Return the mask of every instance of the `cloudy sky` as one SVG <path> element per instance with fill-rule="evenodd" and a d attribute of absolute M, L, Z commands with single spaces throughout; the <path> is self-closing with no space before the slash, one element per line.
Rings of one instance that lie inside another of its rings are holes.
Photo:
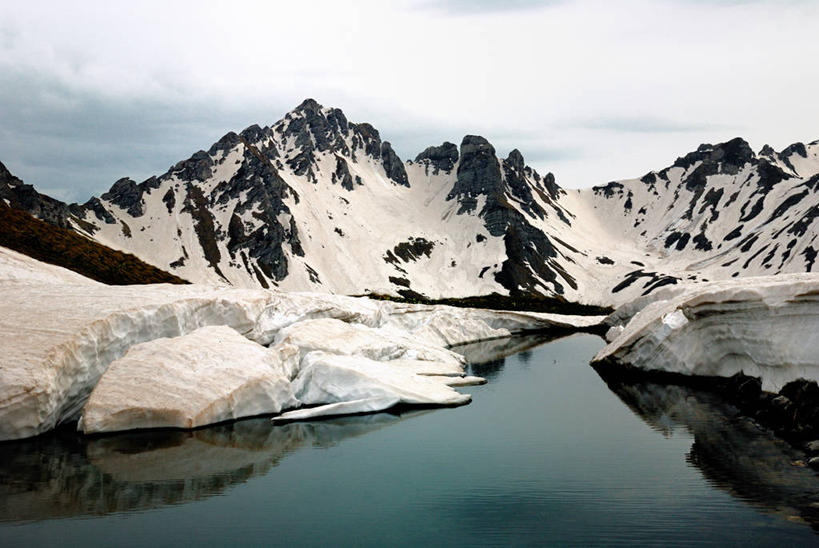
<path fill-rule="evenodd" d="M 584 187 L 660 169 L 699 144 L 744 136 L 757 151 L 766 142 L 779 149 L 793 142 L 819 140 L 819 2 L 811 0 L 417 0 L 396 1 L 184 2 L 38 2 L 0 2 L 0 160 L 27 182 L 62 199 L 82 201 L 107 189 L 120 176 L 141 180 L 202 149 L 226 133 L 256 123 L 270 125 L 307 97 L 343 109 L 351 121 L 370 121 L 405 159 L 428 145 L 460 140 L 467 133 L 484 134 L 503 155 L 515 147 L 541 172 L 552 171 L 564 187 Z"/>

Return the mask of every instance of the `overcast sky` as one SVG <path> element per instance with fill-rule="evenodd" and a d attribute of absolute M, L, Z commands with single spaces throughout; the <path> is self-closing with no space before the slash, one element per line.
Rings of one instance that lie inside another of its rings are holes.
<path fill-rule="evenodd" d="M 118 177 L 129 176 L 139 181 L 210 145 L 229 130 L 238 131 L 251 124 L 270 125 L 307 97 L 343 109 L 351 121 L 370 121 L 405 159 L 427 146 L 447 140 L 459 143 L 465 133 L 484 134 L 503 155 L 515 147 L 541 172 L 552 171 L 564 187 L 583 187 L 640 175 L 666 166 L 699 144 L 744 136 L 757 151 L 766 142 L 779 149 L 793 142 L 819 140 L 819 2 L 810 0 L 466 0 L 230 2 L 73 2 L 0 2 L 0 160 L 28 183 L 61 199 L 82 201 L 107 189 Z"/>

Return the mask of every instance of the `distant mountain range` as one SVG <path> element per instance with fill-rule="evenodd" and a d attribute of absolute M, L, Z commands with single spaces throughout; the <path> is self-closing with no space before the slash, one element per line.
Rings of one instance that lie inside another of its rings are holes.
<path fill-rule="evenodd" d="M 341 110 L 323 107 L 310 98 L 270 127 L 250 126 L 239 134 L 230 132 L 205 151 L 199 151 L 162 174 L 139 183 L 126 178 L 116 182 L 109 191 L 82 204 L 66 204 L 40 194 L 0 167 L 0 200 L 54 225 L 71 229 L 109 247 L 131 253 L 150 264 L 192 282 L 351 294 L 378 293 L 435 298 L 490 294 L 551 295 L 586 303 L 613 305 L 677 282 L 813 270 L 819 248 L 819 142 L 797 143 L 777 152 L 767 146 L 756 154 L 742 138 L 715 145 L 703 145 L 666 168 L 632 179 L 581 190 L 561 189 L 550 172 L 542 175 L 527 165 L 517 149 L 501 159 L 486 138 L 467 135 L 458 146 L 448 142 L 425 149 L 412 160 L 402 161 L 371 124 L 349 122 Z"/>

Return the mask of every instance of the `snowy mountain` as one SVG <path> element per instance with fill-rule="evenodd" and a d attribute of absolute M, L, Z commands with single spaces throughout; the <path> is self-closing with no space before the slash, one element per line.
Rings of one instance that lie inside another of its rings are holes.
<path fill-rule="evenodd" d="M 491 293 L 560 295 L 571 301 L 614 305 L 680 280 L 710 280 L 750 275 L 811 271 L 819 248 L 819 142 L 793 145 L 778 153 L 767 147 L 756 155 L 742 139 L 700 147 L 666 168 L 635 179 L 582 190 L 562 190 L 551 174 L 540 175 L 516 149 L 503 159 L 482 136 L 465 136 L 459 147 L 452 143 L 429 147 L 412 160 L 402 161 L 371 124 L 349 122 L 341 111 L 307 100 L 272 126 L 251 126 L 238 134 L 230 132 L 209 148 L 141 183 L 121 178 L 108 192 L 82 205 L 66 206 L 65 223 L 106 245 L 133 253 L 148 262 L 193 282 L 355 294 L 370 292 L 438 297 L 458 297 Z"/>

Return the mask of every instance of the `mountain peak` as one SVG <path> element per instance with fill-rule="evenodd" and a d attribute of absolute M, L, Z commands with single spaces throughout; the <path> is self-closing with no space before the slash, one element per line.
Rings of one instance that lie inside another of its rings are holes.
<path fill-rule="evenodd" d="M 10 172 L 2 162 L 0 162 L 0 185 L 6 184 L 11 187 L 14 187 L 22 185 L 22 180 L 21 180 L 12 174 Z"/>
<path fill-rule="evenodd" d="M 747 141 L 738 137 L 725 142 L 716 144 L 701 144 L 697 150 L 677 159 L 672 166 L 687 169 L 699 162 L 710 165 L 721 165 L 723 170 L 728 173 L 736 173 L 743 165 L 756 161 L 756 156 Z"/>
<path fill-rule="evenodd" d="M 324 107 L 320 104 L 313 98 L 307 98 L 295 108 L 294 111 L 311 111 L 316 112 L 322 110 Z"/>
<path fill-rule="evenodd" d="M 518 149 L 513 149 L 509 154 L 505 161 L 508 164 L 515 169 L 519 171 L 523 171 L 525 167 L 525 161 L 521 153 Z"/>
<path fill-rule="evenodd" d="M 481 136 L 473 135 L 465 135 L 461 144 L 461 154 L 462 158 L 468 155 L 471 155 L 479 153 L 484 153 L 491 156 L 495 156 L 495 149 L 489 142 L 487 139 Z"/>

